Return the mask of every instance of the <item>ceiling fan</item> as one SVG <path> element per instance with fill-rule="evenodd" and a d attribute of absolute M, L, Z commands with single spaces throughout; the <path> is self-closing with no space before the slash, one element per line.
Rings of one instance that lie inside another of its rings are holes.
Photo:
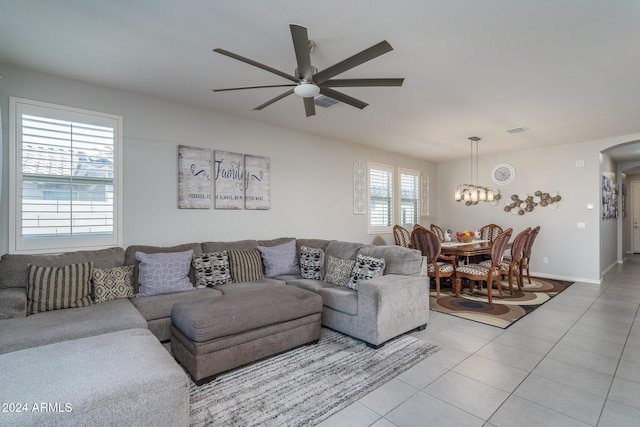
<path fill-rule="evenodd" d="M 383 41 L 360 52 L 319 72 L 311 65 L 310 51 L 315 44 L 308 39 L 307 28 L 296 24 L 290 24 L 290 28 L 297 62 L 297 67 L 293 75 L 281 71 L 255 61 L 220 48 L 213 51 L 254 66 L 282 77 L 293 82 L 289 84 L 268 85 L 213 89 L 216 92 L 273 87 L 292 87 L 292 88 L 253 109 L 260 110 L 293 93 L 303 98 L 306 115 L 308 117 L 315 115 L 314 96 L 320 94 L 360 109 L 365 108 L 368 104 L 331 88 L 338 87 L 363 87 L 402 86 L 404 78 L 332 79 L 334 77 L 361 64 L 388 52 L 393 49 L 387 41 Z"/>

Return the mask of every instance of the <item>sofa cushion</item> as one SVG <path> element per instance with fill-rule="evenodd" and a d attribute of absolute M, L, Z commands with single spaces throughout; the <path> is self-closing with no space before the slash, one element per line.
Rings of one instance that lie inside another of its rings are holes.
<path fill-rule="evenodd" d="M 349 242 L 337 241 L 334 240 L 329 242 L 325 251 L 326 256 L 330 255 L 336 258 L 347 259 L 355 260 L 357 254 L 361 247 L 365 246 L 360 243 L 353 243 Z"/>
<path fill-rule="evenodd" d="M 6 353 L 56 342 L 65 341 L 122 330 L 136 328 L 147 328 L 147 323 L 141 314 L 128 299 L 116 299 L 87 307 L 50 311 L 19 318 L 7 319 L 0 321 L 0 353 Z"/>
<path fill-rule="evenodd" d="M 201 243 L 202 253 L 209 253 L 234 250 L 239 251 L 250 250 L 257 249 L 259 243 L 255 240 L 239 240 L 241 241 L 223 242 L 217 242 L 213 241 Z"/>
<path fill-rule="evenodd" d="M 189 250 L 183 252 L 161 253 L 148 254 L 141 252 L 136 252 L 136 258 L 140 261 L 139 270 L 139 281 L 140 285 L 139 289 L 138 296 L 147 296 L 178 292 L 189 291 L 193 289 L 193 286 L 189 279 L 188 275 L 190 268 L 193 251 Z"/>
<path fill-rule="evenodd" d="M 88 262 L 94 262 L 94 267 L 101 268 L 108 268 L 117 266 L 121 266 L 125 264 L 125 249 L 118 247 L 99 250 L 76 251 L 59 254 L 37 254 L 33 255 L 19 254 L 6 254 L 1 256 L 0 263 L 0 288 L 27 288 L 29 265 L 36 265 L 44 267 L 63 267 L 67 265 Z"/>
<path fill-rule="evenodd" d="M 385 259 L 385 265 L 384 274 L 416 275 L 420 274 L 423 261 L 422 255 L 420 251 L 415 249 L 411 249 L 395 245 L 380 246 L 366 245 L 360 249 L 358 253 L 367 256 Z"/>
<path fill-rule="evenodd" d="M 33 314 L 48 311 L 70 308 L 86 307 L 92 304 L 91 291 L 91 282 L 93 262 L 73 264 L 62 267 L 44 267 L 31 265 L 29 269 L 27 294 L 28 304 L 28 313 Z"/>
<path fill-rule="evenodd" d="M 332 287 L 328 287 L 322 288 L 317 291 L 323 300 L 323 305 L 334 310 L 351 315 L 358 315 L 358 293 L 351 289 L 344 287 L 334 286 Z"/>
<path fill-rule="evenodd" d="M 359 254 L 356 257 L 354 268 L 353 268 L 350 280 L 347 286 L 356 291 L 360 282 L 381 276 L 385 268 L 385 260 L 381 258 L 376 258 Z"/>
<path fill-rule="evenodd" d="M 322 272 L 324 264 L 324 251 L 319 248 L 310 248 L 306 246 L 301 246 L 299 260 L 301 274 L 303 278 L 309 279 L 322 280 Z"/>
<path fill-rule="evenodd" d="M 222 292 L 211 288 L 204 288 L 198 289 L 192 288 L 192 291 L 186 292 L 173 293 L 134 298 L 130 300 L 131 302 L 143 316 L 145 320 L 150 321 L 158 319 L 169 318 L 171 314 L 171 310 L 174 304 L 179 302 L 188 301 L 192 302 L 197 301 L 203 298 L 219 296 L 222 295 Z"/>
<path fill-rule="evenodd" d="M 327 262 L 327 271 L 325 277 L 325 282 L 341 286 L 348 286 L 353 268 L 356 260 L 337 258 L 329 254 Z"/>
<path fill-rule="evenodd" d="M 320 289 L 327 287 L 335 287 L 336 285 L 328 283 L 324 281 L 312 279 L 296 278 L 298 279 L 292 279 L 287 281 L 286 284 L 292 286 L 298 287 L 309 291 L 316 292 Z"/>
<path fill-rule="evenodd" d="M 295 240 L 290 240 L 288 242 L 273 246 L 258 246 L 264 267 L 264 273 L 266 277 L 271 278 L 281 275 L 290 274 L 300 274 L 300 267 L 299 267 Z"/>
<path fill-rule="evenodd" d="M 237 251 L 233 250 L 229 251 L 229 256 L 231 275 L 234 283 L 257 281 L 264 278 L 264 275 L 261 256 L 259 251 L 256 248 L 255 250 L 241 251 Z"/>
<path fill-rule="evenodd" d="M 200 288 L 209 286 L 210 287 L 232 282 L 228 254 L 225 250 L 221 252 L 207 253 L 193 257 L 193 266 L 195 270 L 196 282 L 196 287 Z"/>
<path fill-rule="evenodd" d="M 104 302 L 119 298 L 131 298 L 135 296 L 133 282 L 134 266 L 121 266 L 107 269 L 98 268 L 94 268 L 92 277 L 93 285 L 93 301 L 96 303 Z"/>
<path fill-rule="evenodd" d="M 135 292 L 138 292 L 139 286 L 139 262 L 135 257 L 136 252 L 142 252 L 147 254 L 164 253 L 181 252 L 191 250 L 193 250 L 193 256 L 201 255 L 203 252 L 199 243 L 188 243 L 170 247 L 139 245 L 132 245 L 126 248 L 124 265 L 134 265 L 136 266 L 134 274 L 134 288 Z M 195 271 L 190 267 L 189 274 L 189 278 L 192 284 L 195 284 Z M 217 251 L 209 251 L 213 253 Z"/>
<path fill-rule="evenodd" d="M 20 412 L 8 412 L 0 414 L 0 423 L 6 426 L 89 426 L 94 425 L 129 426 L 185 426 L 189 424 L 189 380 L 185 373 L 166 350 L 147 329 L 132 329 L 123 331 L 57 343 L 0 356 L 0 371 L 2 375 L 2 386 L 0 390 L 0 401 L 28 403 L 30 411 Z M 47 407 L 39 410 L 32 409 L 35 404 L 39 406 L 44 401 Z"/>

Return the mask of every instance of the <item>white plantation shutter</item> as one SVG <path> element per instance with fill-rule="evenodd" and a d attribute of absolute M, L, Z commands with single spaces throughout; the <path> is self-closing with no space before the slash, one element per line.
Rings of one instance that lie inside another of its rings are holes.
<path fill-rule="evenodd" d="M 14 133 L 15 167 L 12 203 L 15 228 L 12 232 L 16 252 L 84 247 L 108 246 L 119 244 L 119 205 L 118 179 L 121 132 L 121 117 L 12 98 Z"/>
<path fill-rule="evenodd" d="M 404 169 L 400 169 L 400 191 L 401 195 L 400 220 L 402 226 L 412 226 L 419 222 L 419 193 L 419 177 L 420 173 L 417 171 L 412 171 Z"/>
<path fill-rule="evenodd" d="M 370 163 L 369 168 L 369 233 L 376 233 L 389 232 L 393 225 L 393 168 L 388 166 Z"/>

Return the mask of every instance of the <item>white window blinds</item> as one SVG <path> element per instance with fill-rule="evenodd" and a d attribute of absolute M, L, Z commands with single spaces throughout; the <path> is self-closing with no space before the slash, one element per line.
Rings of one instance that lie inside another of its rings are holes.
<path fill-rule="evenodd" d="M 412 226 L 419 222 L 419 171 L 414 171 L 400 169 L 400 193 L 401 198 L 400 215 L 401 216 L 400 221 L 402 226 Z"/>
<path fill-rule="evenodd" d="M 62 107 L 17 101 L 15 105 L 16 141 L 15 145 L 17 170 L 15 176 L 15 230 L 16 250 L 71 248 L 78 246 L 96 246 L 117 244 L 118 195 L 117 190 L 117 152 L 119 148 L 120 122 L 116 116 L 111 117 L 98 113 L 68 109 Z"/>
<path fill-rule="evenodd" d="M 390 230 L 393 225 L 393 168 L 385 165 L 369 164 L 369 232 L 385 232 Z"/>

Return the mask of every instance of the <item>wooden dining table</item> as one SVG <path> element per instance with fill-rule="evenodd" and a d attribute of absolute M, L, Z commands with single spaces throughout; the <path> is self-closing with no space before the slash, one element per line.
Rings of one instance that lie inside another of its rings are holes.
<path fill-rule="evenodd" d="M 469 243 L 451 242 L 443 242 L 441 245 L 441 254 L 449 256 L 452 255 L 469 257 L 486 254 L 490 254 L 492 246 L 490 240 L 475 240 Z"/>

